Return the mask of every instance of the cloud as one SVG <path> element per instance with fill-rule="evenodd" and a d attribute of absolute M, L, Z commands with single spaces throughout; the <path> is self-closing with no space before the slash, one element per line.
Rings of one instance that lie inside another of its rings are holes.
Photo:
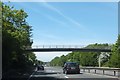
<path fill-rule="evenodd" d="M 72 24 L 81 28 L 83 28 L 83 25 L 82 25 L 78 22 L 71 18 L 63 14 L 61 11 L 49 4 L 44 0 L 41 0 L 44 2 L 40 3 L 37 4 L 42 5 L 47 8 L 57 13 L 68 21 Z M 43 13 L 36 8 L 31 7 L 30 9 L 32 9 L 30 10 L 41 15 L 47 18 L 60 24 L 68 26 L 67 23 L 64 22 L 53 17 L 48 14 Z M 22 6 L 28 8 L 28 10 L 30 6 L 29 5 L 25 5 L 21 4 Z"/>
<path fill-rule="evenodd" d="M 41 15 L 49 19 L 62 25 L 65 25 L 67 26 L 68 25 L 64 22 L 53 17 L 48 14 L 43 13 L 36 8 L 31 7 L 30 10 L 31 8 L 31 12 L 32 11 L 39 14 L 40 15 Z M 25 7 L 29 9 L 30 6 L 21 4 L 21 6 Z M 41 6 L 41 3 L 40 4 Z M 64 26 L 64 27 L 65 27 L 65 26 Z"/>
<path fill-rule="evenodd" d="M 60 25 L 64 25 L 65 28 L 65 24 L 67 27 L 67 24 L 66 23 L 55 18 L 49 15 L 45 15 L 47 18 L 51 20 L 60 24 Z"/>
<path fill-rule="evenodd" d="M 55 40 L 60 38 L 56 36 L 48 33 L 41 33 L 37 36 L 47 38 L 48 40 L 51 39 L 55 39 Z"/>
<path fill-rule="evenodd" d="M 44 6 L 51 10 L 56 12 L 57 13 L 61 16 L 65 18 L 66 20 L 70 22 L 76 26 L 81 27 L 82 29 L 82 25 L 78 22 L 71 18 L 65 15 L 59 10 L 46 2 L 43 2 L 43 6 Z"/>

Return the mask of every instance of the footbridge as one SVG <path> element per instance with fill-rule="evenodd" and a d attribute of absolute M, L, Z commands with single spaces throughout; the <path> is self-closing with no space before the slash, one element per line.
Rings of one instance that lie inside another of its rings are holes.
<path fill-rule="evenodd" d="M 25 50 L 27 51 L 36 52 L 56 52 L 60 51 L 58 52 L 63 51 L 75 51 L 88 52 L 111 52 L 111 49 L 106 47 L 106 48 L 95 47 L 93 48 L 88 48 L 84 46 L 78 45 L 40 45 L 38 46 L 37 44 L 36 46 L 32 46 L 32 47 L 27 46 Z"/>

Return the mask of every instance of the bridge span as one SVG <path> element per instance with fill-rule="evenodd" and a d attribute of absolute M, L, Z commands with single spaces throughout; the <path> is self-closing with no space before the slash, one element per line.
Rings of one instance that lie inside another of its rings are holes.
<path fill-rule="evenodd" d="M 75 52 L 73 51 L 87 52 L 111 52 L 111 49 L 109 48 L 100 48 L 96 47 L 92 48 L 88 48 L 84 46 L 76 45 L 43 45 L 39 46 L 35 46 L 29 47 L 30 46 L 26 47 L 26 51 L 37 52 L 56 52 L 60 51 L 58 52 L 63 51 L 72 51 Z"/>

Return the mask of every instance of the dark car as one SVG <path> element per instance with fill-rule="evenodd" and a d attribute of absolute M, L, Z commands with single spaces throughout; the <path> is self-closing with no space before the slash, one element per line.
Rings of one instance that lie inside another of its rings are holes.
<path fill-rule="evenodd" d="M 44 70 L 44 66 L 40 65 L 38 65 L 37 68 L 37 70 Z"/>
<path fill-rule="evenodd" d="M 75 62 L 66 62 L 64 65 L 63 69 L 63 73 L 67 74 L 70 73 L 75 73 L 79 74 L 80 72 L 79 64 Z"/>

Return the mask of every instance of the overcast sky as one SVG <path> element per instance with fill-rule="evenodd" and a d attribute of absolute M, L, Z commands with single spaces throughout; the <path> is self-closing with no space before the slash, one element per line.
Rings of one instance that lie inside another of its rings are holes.
<path fill-rule="evenodd" d="M 56 2 L 13 2 L 8 5 L 15 5 L 13 6 L 17 9 L 24 9 L 28 14 L 27 22 L 32 26 L 33 32 L 33 37 L 32 37 L 34 42 L 33 45 L 86 45 L 94 43 L 111 43 L 109 44 L 115 43 L 116 39 L 117 39 L 118 29 L 118 4 L 114 2 L 60 2 L 62 3 Z M 38 52 L 37 54 L 36 52 L 37 59 L 44 61 L 49 61 L 55 57 L 56 56 L 60 56 L 64 54 L 66 55 L 69 52 L 61 52 L 55 53 L 57 52 L 52 53 L 46 52 L 47 53 L 42 53 Z"/>

